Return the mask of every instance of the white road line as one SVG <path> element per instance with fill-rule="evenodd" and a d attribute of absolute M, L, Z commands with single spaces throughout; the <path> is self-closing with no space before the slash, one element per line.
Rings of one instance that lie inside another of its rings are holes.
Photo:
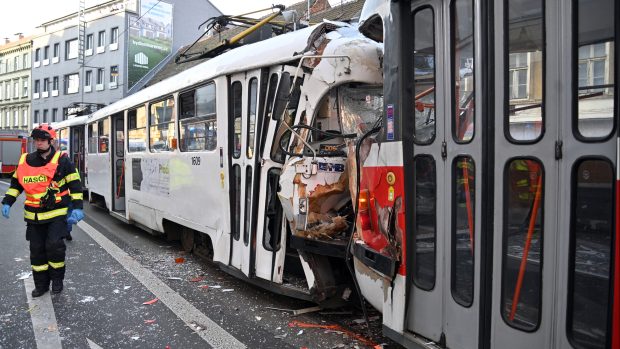
<path fill-rule="evenodd" d="M 37 349 L 53 349 L 62 348 L 59 332 L 53 307 L 51 297 L 49 292 L 40 297 L 32 298 L 31 293 L 34 288 L 34 282 L 31 276 L 30 278 L 24 279 L 24 283 L 27 296 L 28 304 L 36 342 L 37 344 Z"/>
<path fill-rule="evenodd" d="M 246 348 L 246 346 L 208 317 L 197 309 L 163 282 L 156 277 L 152 272 L 143 267 L 134 259 L 99 232 L 94 228 L 82 220 L 77 225 L 92 238 L 146 287 L 178 317 L 197 333 L 201 338 L 214 348 Z M 201 330 L 196 330 L 196 326 L 200 326 Z"/>

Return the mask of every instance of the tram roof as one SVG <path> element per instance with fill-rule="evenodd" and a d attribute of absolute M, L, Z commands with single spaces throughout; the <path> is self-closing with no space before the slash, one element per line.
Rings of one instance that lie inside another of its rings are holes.
<path fill-rule="evenodd" d="M 69 127 L 71 126 L 84 124 L 87 120 L 89 115 L 81 115 L 83 116 L 78 116 L 70 118 L 66 120 L 61 121 L 53 123 L 52 122 L 52 127 L 55 129 L 59 129 Z"/>
<path fill-rule="evenodd" d="M 91 114 L 89 121 L 93 121 L 138 105 L 150 100 L 173 93 L 186 87 L 193 86 L 216 77 L 273 65 L 281 64 L 295 59 L 306 47 L 308 43 L 308 39 L 312 33 L 320 24 L 271 38 L 266 40 L 236 48 L 186 70 L 124 98 Z"/>

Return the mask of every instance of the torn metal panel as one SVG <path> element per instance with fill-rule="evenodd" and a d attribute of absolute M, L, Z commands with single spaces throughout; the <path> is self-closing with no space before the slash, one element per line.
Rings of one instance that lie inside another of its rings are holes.
<path fill-rule="evenodd" d="M 314 159 L 308 158 L 294 159 L 286 165 L 281 176 L 281 189 L 279 195 L 285 214 L 294 234 L 303 237 L 317 239 L 331 239 L 338 235 L 347 231 L 349 224 L 344 217 L 340 216 L 336 213 L 349 202 L 350 198 L 348 191 L 348 175 L 345 158 L 321 158 Z M 292 185 L 285 183 L 289 180 Z"/>

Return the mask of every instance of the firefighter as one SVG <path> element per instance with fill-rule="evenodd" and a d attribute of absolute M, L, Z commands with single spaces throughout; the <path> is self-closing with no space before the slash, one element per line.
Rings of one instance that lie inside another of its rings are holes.
<path fill-rule="evenodd" d="M 17 168 L 11 180 L 11 184 L 2 201 L 2 213 L 5 218 L 9 218 L 10 207 L 14 204 L 21 192 L 25 190 L 24 218 L 27 224 L 26 238 L 30 243 L 30 257 L 35 287 L 32 293 L 32 297 L 39 297 L 48 291 L 50 286 L 50 280 L 52 285 L 52 293 L 62 293 L 65 270 L 65 252 L 66 248 L 64 240 L 67 234 L 67 223 L 75 224 L 83 218 L 82 203 L 83 196 L 80 177 L 69 157 L 54 148 L 52 142 L 56 135 L 55 130 L 49 125 L 44 123 L 33 129 L 31 136 L 36 148 L 35 152 L 22 154 Z M 71 215 L 67 218 L 69 203 L 73 208 Z"/>

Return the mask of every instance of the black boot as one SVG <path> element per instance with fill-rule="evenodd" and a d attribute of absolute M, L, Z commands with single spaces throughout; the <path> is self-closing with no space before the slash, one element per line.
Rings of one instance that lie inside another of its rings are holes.
<path fill-rule="evenodd" d="M 39 297 L 46 293 L 49 290 L 47 289 L 39 289 L 35 288 L 31 293 L 33 298 Z"/>
<path fill-rule="evenodd" d="M 68 241 L 72 241 L 73 239 L 70 233 L 68 233 L 68 235 L 64 238 Z"/>
<path fill-rule="evenodd" d="M 63 280 L 61 279 L 53 279 L 52 282 L 52 293 L 54 294 L 58 294 L 62 292 L 63 288 Z"/>

